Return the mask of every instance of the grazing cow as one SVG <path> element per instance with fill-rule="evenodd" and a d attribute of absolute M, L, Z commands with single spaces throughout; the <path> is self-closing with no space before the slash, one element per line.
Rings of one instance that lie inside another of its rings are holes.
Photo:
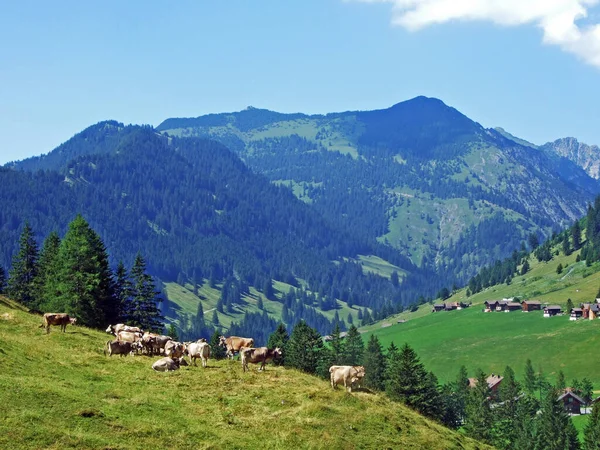
<path fill-rule="evenodd" d="M 240 350 L 240 352 L 243 370 L 245 372 L 248 368 L 248 363 L 256 364 L 261 363 L 259 370 L 264 370 L 266 363 L 271 362 L 275 358 L 280 357 L 282 353 L 280 348 L 270 349 L 266 347 L 262 347 L 258 348 L 244 348 Z"/>
<path fill-rule="evenodd" d="M 176 359 L 183 357 L 185 349 L 185 344 L 171 340 L 169 340 L 164 347 L 165 356 L 170 357 Z"/>
<path fill-rule="evenodd" d="M 109 325 L 107 329 L 106 328 L 106 333 L 112 334 L 116 336 L 117 336 L 119 332 L 124 331 L 133 332 L 137 332 L 141 333 L 142 331 L 140 328 L 136 327 L 129 326 L 124 324 L 119 324 L 115 325 Z"/>
<path fill-rule="evenodd" d="M 329 370 L 330 374 L 330 379 L 332 388 L 335 389 L 338 384 L 342 383 L 349 393 L 350 391 L 351 393 L 353 384 L 361 381 L 365 374 L 365 370 L 364 366 L 331 366 Z"/>
<path fill-rule="evenodd" d="M 126 342 L 135 343 L 142 340 L 142 333 L 134 332 L 122 331 L 117 334 L 117 340 L 122 342 Z"/>
<path fill-rule="evenodd" d="M 153 363 L 152 367 L 155 371 L 164 372 L 174 371 L 179 369 L 180 363 L 180 359 L 174 359 L 169 357 L 165 357 L 160 359 Z"/>
<path fill-rule="evenodd" d="M 43 323 L 39 328 L 45 328 L 48 335 L 51 325 L 60 325 L 62 333 L 66 331 L 66 326 L 69 324 L 75 325 L 77 318 L 71 318 L 68 314 L 64 313 L 47 313 L 43 315 Z"/>
<path fill-rule="evenodd" d="M 124 342 L 116 340 L 107 342 L 104 350 L 104 354 L 108 353 L 109 357 L 113 354 L 117 354 L 121 356 L 130 354 L 133 356 L 134 351 L 141 348 L 141 342 L 137 342 L 132 344 L 131 342 Z"/>
<path fill-rule="evenodd" d="M 233 359 L 235 353 L 240 351 L 243 348 L 249 348 L 253 347 L 254 343 L 253 338 L 247 338 L 232 336 L 226 338 L 225 336 L 220 336 L 220 340 L 219 345 L 226 348 L 226 353 L 227 357 Z"/>
<path fill-rule="evenodd" d="M 159 355 L 161 350 L 164 350 L 166 343 L 172 340 L 172 338 L 168 336 L 165 336 L 147 332 L 145 332 L 142 337 L 142 343 L 148 354 L 152 355 L 155 354 Z"/>
<path fill-rule="evenodd" d="M 197 366 L 196 358 L 201 358 L 202 364 L 203 367 L 207 367 L 207 363 L 210 356 L 210 345 L 204 340 L 200 340 L 193 343 L 186 344 L 186 352 L 190 358 L 190 361 L 193 361 L 194 366 Z"/>

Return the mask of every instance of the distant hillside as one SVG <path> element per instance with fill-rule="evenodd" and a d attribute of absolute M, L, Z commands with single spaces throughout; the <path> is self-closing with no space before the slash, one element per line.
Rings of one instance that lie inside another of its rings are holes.
<path fill-rule="evenodd" d="M 191 137 L 200 136 L 218 140 L 237 152 L 250 167 L 263 174 L 276 184 L 286 186 L 300 199 L 309 204 L 331 222 L 368 238 L 375 238 L 398 249 L 416 264 L 436 270 L 444 283 L 465 282 L 482 266 L 507 255 L 532 231 L 548 237 L 553 229 L 563 227 L 584 213 L 586 204 L 600 191 L 599 183 L 573 162 L 538 149 L 504 131 L 488 130 L 437 99 L 418 97 L 383 110 L 334 113 L 323 115 L 284 114 L 253 108 L 239 112 L 184 119 L 167 119 L 156 129 L 171 136 Z"/>
<path fill-rule="evenodd" d="M 554 153 L 559 156 L 567 159 L 573 162 L 585 170 L 588 175 L 595 179 L 600 179 L 600 148 L 596 145 L 588 145 L 584 143 L 580 143 L 577 139 L 571 137 L 557 140 L 543 145 L 541 149 L 550 153 Z"/>
<path fill-rule="evenodd" d="M 0 447 L 8 449 L 79 448 L 281 448 L 285 447 L 343 449 L 351 448 L 480 449 L 488 447 L 449 430 L 382 396 L 363 392 L 348 395 L 341 390 L 332 391 L 328 382 L 291 369 L 269 365 L 263 374 L 254 369 L 244 374 L 238 361 L 209 361 L 209 367 L 184 367 L 175 373 L 156 373 L 150 367 L 154 359 L 143 356 L 120 358 L 103 356 L 103 346 L 110 337 L 104 333 L 86 328 L 69 326 L 64 334 L 53 328 L 48 336 L 38 328 L 40 318 L 22 311 L 4 297 L 0 297 L 0 336 L 3 357 L 0 364 L 0 402 L 11 407 L 3 409 L 0 422 Z M 35 426 L 24 426 L 24 420 L 31 421 Z"/>

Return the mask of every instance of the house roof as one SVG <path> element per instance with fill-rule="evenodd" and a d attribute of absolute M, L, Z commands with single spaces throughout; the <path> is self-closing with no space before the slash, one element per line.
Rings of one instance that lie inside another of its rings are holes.
<path fill-rule="evenodd" d="M 570 391 L 568 391 L 566 392 L 560 396 L 558 398 L 559 401 L 564 399 L 564 398 L 569 396 L 572 397 L 580 403 L 584 404 L 587 402 L 584 402 L 586 401 L 576 394 Z"/>
<path fill-rule="evenodd" d="M 575 312 L 575 313 L 579 312 L 581 313 L 584 311 L 580 308 L 574 308 L 570 310 L 572 311 L 570 312 Z"/>
<path fill-rule="evenodd" d="M 506 306 L 511 307 L 521 307 L 521 304 L 519 303 L 513 302 L 509 302 L 511 303 L 507 303 Z"/>
<path fill-rule="evenodd" d="M 487 384 L 488 382 L 488 387 L 491 389 L 498 385 L 503 379 L 503 377 L 499 375 L 493 374 L 492 374 L 486 378 Z M 477 378 L 469 378 L 469 387 L 475 387 L 477 384 Z"/>
<path fill-rule="evenodd" d="M 546 307 L 545 308 L 545 309 L 550 310 L 561 310 L 561 307 L 557 305 L 551 305 Z"/>
<path fill-rule="evenodd" d="M 536 300 L 526 300 L 522 302 L 523 304 L 534 305 L 541 305 L 541 302 Z"/>
<path fill-rule="evenodd" d="M 439 304 L 435 304 L 433 305 L 435 309 L 436 308 L 445 308 L 445 304 L 443 303 Z"/>

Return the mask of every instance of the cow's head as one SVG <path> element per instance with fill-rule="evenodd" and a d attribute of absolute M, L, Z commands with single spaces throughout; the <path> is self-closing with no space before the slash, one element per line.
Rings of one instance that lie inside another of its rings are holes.
<path fill-rule="evenodd" d="M 106 333 L 113 334 L 113 325 L 109 325 L 107 329 L 105 331 Z"/>
<path fill-rule="evenodd" d="M 219 339 L 219 345 L 223 347 L 226 347 L 226 337 L 224 336 L 220 336 Z"/>
<path fill-rule="evenodd" d="M 196 341 L 198 343 L 205 343 L 208 341 L 204 338 L 201 338 Z"/>
<path fill-rule="evenodd" d="M 69 318 L 70 324 L 75 325 L 77 321 L 77 318 Z"/>
<path fill-rule="evenodd" d="M 276 347 L 273 352 L 274 359 L 275 358 L 280 358 L 282 355 L 282 350 L 278 347 Z"/>

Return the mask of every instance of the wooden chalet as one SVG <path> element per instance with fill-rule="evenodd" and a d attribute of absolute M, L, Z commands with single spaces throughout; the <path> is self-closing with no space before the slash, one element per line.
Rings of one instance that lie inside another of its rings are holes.
<path fill-rule="evenodd" d="M 544 317 L 550 317 L 555 316 L 561 313 L 561 307 L 557 305 L 552 305 L 544 308 Z"/>
<path fill-rule="evenodd" d="M 522 307 L 521 303 L 515 302 L 509 302 L 504 305 L 503 311 L 506 312 L 510 312 L 520 310 L 522 309 Z"/>
<path fill-rule="evenodd" d="M 583 314 L 583 309 L 581 308 L 572 308 L 570 312 L 570 319 L 568 319 L 573 321 L 582 318 Z"/>
<path fill-rule="evenodd" d="M 492 300 L 494 301 L 485 301 L 484 303 L 485 307 L 484 312 L 490 312 L 495 311 L 497 306 L 498 306 L 498 301 L 496 300 Z"/>
<path fill-rule="evenodd" d="M 454 310 L 458 308 L 458 303 L 456 302 L 446 302 L 445 305 L 445 310 L 448 311 Z"/>
<path fill-rule="evenodd" d="M 521 302 L 521 304 L 523 312 L 528 312 L 536 310 L 541 310 L 541 303 L 540 301 L 532 300 L 525 300 Z"/>
<path fill-rule="evenodd" d="M 597 318 L 599 313 L 600 313 L 600 305 L 596 303 L 582 303 L 580 306 L 583 312 L 581 316 L 585 319 L 593 320 Z"/>
<path fill-rule="evenodd" d="M 443 303 L 433 304 L 432 312 L 437 312 L 445 310 L 446 305 Z"/>
<path fill-rule="evenodd" d="M 489 389 L 493 392 L 491 393 L 496 393 L 503 379 L 503 377 L 499 375 L 493 373 L 489 376 L 488 376 L 486 380 L 488 384 Z M 477 378 L 469 378 L 469 387 L 474 388 L 477 384 Z"/>
<path fill-rule="evenodd" d="M 571 414 L 581 414 L 581 407 L 586 405 L 585 400 L 576 394 L 570 391 L 567 391 L 558 398 L 559 401 L 562 402 L 565 411 Z"/>

